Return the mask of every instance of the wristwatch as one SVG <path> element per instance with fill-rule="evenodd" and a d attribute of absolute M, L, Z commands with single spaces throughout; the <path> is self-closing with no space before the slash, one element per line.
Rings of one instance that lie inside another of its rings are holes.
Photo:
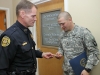
<path fill-rule="evenodd" d="M 90 73 L 91 69 L 87 68 L 84 69 L 89 73 Z"/>

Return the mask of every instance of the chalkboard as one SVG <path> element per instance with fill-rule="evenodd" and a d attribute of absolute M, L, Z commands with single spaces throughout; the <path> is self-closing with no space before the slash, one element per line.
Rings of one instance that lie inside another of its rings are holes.
<path fill-rule="evenodd" d="M 52 10 L 54 11 L 44 12 L 40 14 L 41 18 L 41 29 L 42 41 L 42 45 L 47 46 L 59 46 L 59 36 L 61 32 L 61 29 L 57 21 L 57 17 L 60 12 L 60 10 Z"/>

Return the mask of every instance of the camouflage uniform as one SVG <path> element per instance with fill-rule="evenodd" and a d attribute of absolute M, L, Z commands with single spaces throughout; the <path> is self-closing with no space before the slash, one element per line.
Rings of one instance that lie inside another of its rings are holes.
<path fill-rule="evenodd" d="M 88 59 L 87 62 L 86 66 L 84 67 L 87 68 L 92 69 L 94 65 L 97 65 L 99 61 L 98 55 L 99 53 L 99 49 L 98 51 L 97 45 L 95 39 L 92 35 L 90 31 L 85 28 L 77 26 L 78 25 L 75 25 L 73 30 L 68 32 L 64 32 L 64 30 L 61 34 L 60 39 L 60 44 L 58 49 L 58 53 L 59 51 L 64 57 L 63 67 L 64 71 L 64 75 L 74 75 L 74 73 L 71 66 L 70 65 L 69 60 L 73 58 L 74 58 L 80 54 L 85 50 L 86 50 Z"/>

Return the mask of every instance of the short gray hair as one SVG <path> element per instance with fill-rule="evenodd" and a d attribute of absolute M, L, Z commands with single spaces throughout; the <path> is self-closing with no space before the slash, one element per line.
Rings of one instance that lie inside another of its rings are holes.
<path fill-rule="evenodd" d="M 16 7 L 16 15 L 19 16 L 19 12 L 22 8 L 24 11 L 30 11 L 30 8 L 31 10 L 33 6 L 37 8 L 36 5 L 35 5 L 31 2 L 27 0 L 21 0 Z"/>

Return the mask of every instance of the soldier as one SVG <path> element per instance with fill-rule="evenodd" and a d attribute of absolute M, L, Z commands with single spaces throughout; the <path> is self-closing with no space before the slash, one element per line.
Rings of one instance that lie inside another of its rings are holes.
<path fill-rule="evenodd" d="M 58 51 L 55 56 L 55 57 L 59 59 L 63 56 L 64 56 L 64 61 L 63 65 L 64 75 L 75 75 L 74 70 L 72 68 L 72 66 L 71 66 L 69 61 L 74 58 L 81 54 L 82 52 L 86 51 L 87 53 L 87 59 L 85 67 L 82 71 L 80 75 L 89 75 L 91 70 L 92 70 L 94 65 L 97 65 L 99 61 L 98 57 L 99 51 L 97 47 L 97 43 L 96 43 L 95 39 L 89 30 L 86 28 L 81 27 L 73 23 L 72 18 L 70 14 L 68 12 L 64 11 L 65 12 L 61 12 L 58 16 L 58 22 L 60 26 L 63 30 L 60 37 L 60 44 L 58 50 Z"/>
<path fill-rule="evenodd" d="M 45 57 L 44 58 L 48 59 L 53 57 L 53 54 L 50 52 L 42 52 L 38 50 L 35 50 L 35 42 L 33 40 L 31 31 L 27 28 L 33 26 L 35 21 L 37 20 L 36 17 L 37 7 L 32 3 L 26 0 L 24 0 L 20 2 L 19 3 L 16 8 L 17 21 L 1 35 L 0 40 L 0 75 L 35 75 L 37 62 L 36 61 L 36 57 L 41 58 Z"/>

